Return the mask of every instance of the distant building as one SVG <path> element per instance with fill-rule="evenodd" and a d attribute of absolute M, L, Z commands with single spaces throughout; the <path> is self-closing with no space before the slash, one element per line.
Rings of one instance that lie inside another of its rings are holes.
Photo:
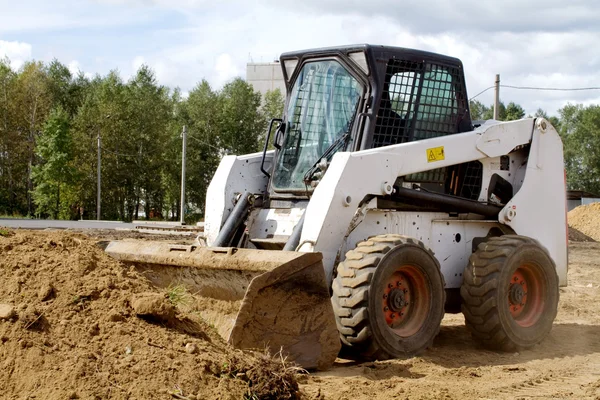
<path fill-rule="evenodd" d="M 597 202 L 600 202 L 600 196 L 587 192 L 579 190 L 567 190 L 567 207 L 569 211 L 581 205 L 585 205 Z"/>
<path fill-rule="evenodd" d="M 256 91 L 259 91 L 263 96 L 267 91 L 279 88 L 285 97 L 285 85 L 280 62 L 272 62 L 264 63 L 260 63 L 248 63 L 246 71 L 246 81 L 252 85 Z"/>

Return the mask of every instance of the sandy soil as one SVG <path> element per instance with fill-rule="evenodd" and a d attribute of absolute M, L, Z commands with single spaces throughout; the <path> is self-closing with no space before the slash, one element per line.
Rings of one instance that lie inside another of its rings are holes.
<path fill-rule="evenodd" d="M 339 359 L 332 370 L 293 377 L 293 370 L 283 368 L 260 355 L 232 350 L 194 313 L 186 313 L 186 308 L 196 310 L 203 305 L 178 306 L 174 314 L 163 320 L 140 319 L 134 308 L 135 295 L 164 294 L 164 288 L 156 288 L 148 279 L 110 259 L 95 245 L 95 241 L 129 237 L 130 234 L 101 232 L 93 239 L 71 232 L 36 232 L 18 231 L 10 237 L 0 237 L 0 302 L 14 306 L 14 316 L 0 322 L 0 399 L 128 398 L 133 399 L 171 399 L 175 393 L 189 399 L 289 398 L 319 399 L 474 399 L 553 398 L 600 399 L 600 242 L 570 242 L 569 286 L 561 289 L 559 313 L 550 337 L 533 349 L 512 354 L 490 352 L 479 347 L 470 337 L 461 315 L 448 315 L 433 348 L 413 359 L 368 363 L 357 363 Z M 139 238 L 153 240 L 158 236 L 149 235 Z M 295 392 L 296 379 L 300 384 L 300 393 Z M 288 384 L 292 390 L 276 391 Z M 197 351 L 187 352 L 191 345 Z"/>
<path fill-rule="evenodd" d="M 223 341 L 214 328 L 207 325 L 201 317 L 189 310 L 190 294 L 177 288 L 158 288 L 143 274 L 112 259 L 97 245 L 97 241 L 82 234 L 64 231 L 2 231 L 0 235 L 0 399 L 185 399 L 297 399 L 299 395 L 295 374 L 297 370 L 263 354 L 234 350 Z"/>
<path fill-rule="evenodd" d="M 358 364 L 339 360 L 333 370 L 312 374 L 302 380 L 301 386 L 308 398 L 317 399 L 452 399 L 519 399 L 544 398 L 600 399 L 600 261 L 600 243 L 571 242 L 570 247 L 569 287 L 562 288 L 558 316 L 549 338 L 532 349 L 520 353 L 506 354 L 491 352 L 478 347 L 465 328 L 462 315 L 447 315 L 433 348 L 428 350 L 421 356 L 410 359 Z"/>
<path fill-rule="evenodd" d="M 585 235 L 595 241 L 600 241 L 600 203 L 590 203 L 592 204 L 579 206 L 568 212 L 568 223 L 572 231 L 574 229 Z M 579 240 L 580 238 L 574 240 Z"/>

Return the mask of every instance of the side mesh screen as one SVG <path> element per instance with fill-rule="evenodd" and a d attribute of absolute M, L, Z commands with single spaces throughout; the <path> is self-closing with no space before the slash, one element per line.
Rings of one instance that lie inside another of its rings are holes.
<path fill-rule="evenodd" d="M 402 143 L 411 141 L 411 127 L 415 114 L 416 99 L 419 91 L 424 64 L 404 61 L 390 60 L 388 64 L 385 79 L 373 140 L 373 148 Z"/>
<path fill-rule="evenodd" d="M 389 60 L 386 71 L 382 95 L 372 143 L 373 148 L 448 135 L 459 132 L 459 123 L 461 118 L 458 101 L 464 97 L 462 80 L 459 68 L 455 67 L 426 62 L 416 62 L 393 60 Z M 446 169 L 438 169 L 404 177 L 407 181 L 444 183 L 446 179 Z"/>

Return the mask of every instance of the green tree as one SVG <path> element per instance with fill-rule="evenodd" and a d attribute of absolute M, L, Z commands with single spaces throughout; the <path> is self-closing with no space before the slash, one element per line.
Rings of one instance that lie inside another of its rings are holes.
<path fill-rule="evenodd" d="M 19 109 L 16 102 L 18 74 L 11 69 L 9 59 L 0 59 L 0 214 L 22 214 L 27 212 L 27 194 L 26 183 L 28 155 L 26 138 L 24 133 L 17 126 L 17 117 Z"/>
<path fill-rule="evenodd" d="M 187 125 L 188 137 L 186 186 L 188 202 L 194 205 L 203 212 L 205 203 L 206 191 L 221 158 L 224 153 L 221 147 L 222 119 L 221 111 L 223 102 L 219 94 L 213 90 L 207 80 L 202 80 L 189 94 L 188 99 L 177 108 L 177 135 L 183 126 Z M 176 141 L 178 147 L 176 151 L 178 163 L 177 170 L 171 173 L 171 180 L 180 179 L 181 163 L 181 141 Z M 179 208 L 179 195 L 174 195 L 176 202 Z"/>
<path fill-rule="evenodd" d="M 52 111 L 36 144 L 36 154 L 41 160 L 40 164 L 33 167 L 32 176 L 36 185 L 33 191 L 33 199 L 37 207 L 36 213 L 40 215 L 47 214 L 54 218 L 70 218 L 73 204 L 66 202 L 61 203 L 64 197 L 72 199 L 72 187 L 76 180 L 77 172 L 73 162 L 73 145 L 69 127 L 69 116 L 61 107 Z"/>
<path fill-rule="evenodd" d="M 576 190 L 584 190 L 594 193 L 600 193 L 600 106 L 596 105 L 586 106 L 569 104 L 559 110 L 560 118 L 560 134 L 563 140 L 565 164 L 568 188 Z"/>
<path fill-rule="evenodd" d="M 513 102 L 511 102 L 506 106 L 504 115 L 502 120 L 507 121 L 517 120 L 522 118 L 525 116 L 525 112 L 523 108 L 519 105 Z"/>
<path fill-rule="evenodd" d="M 255 152 L 259 150 L 260 137 L 264 134 L 264 118 L 260 113 L 261 95 L 259 92 L 255 92 L 252 86 L 240 78 L 236 78 L 225 85 L 219 95 L 219 107 L 220 145 L 228 154 L 245 154 Z"/>
<path fill-rule="evenodd" d="M 523 118 L 525 114 L 523 107 L 511 101 L 507 106 L 500 100 L 498 110 L 498 120 L 503 121 L 509 121 Z M 493 119 L 494 112 L 493 105 L 488 107 L 476 100 L 470 100 L 470 106 L 471 116 L 472 120 L 488 120 Z"/>
<path fill-rule="evenodd" d="M 21 186 L 25 192 L 27 214 L 32 215 L 34 210 L 31 195 L 33 189 L 32 172 L 33 166 L 38 162 L 35 158 L 35 150 L 36 142 L 52 106 L 52 100 L 48 86 L 48 79 L 46 69 L 43 63 L 33 61 L 24 64 L 17 75 L 15 97 L 10 100 L 15 102 L 16 108 L 14 129 L 18 132 L 26 158 L 26 175 L 20 178 L 24 181 Z"/>
<path fill-rule="evenodd" d="M 477 100 L 470 100 L 470 106 L 471 120 L 483 120 L 488 113 L 489 112 L 489 108 L 484 105 L 484 104 Z"/>
<path fill-rule="evenodd" d="M 284 98 L 279 88 L 267 91 L 264 96 L 263 103 L 261 110 L 264 120 L 264 127 L 263 131 L 265 132 L 260 140 L 259 147 L 262 148 L 264 147 L 264 141 L 266 137 L 266 130 L 270 121 L 274 118 L 282 118 L 283 114 L 284 106 Z M 273 149 L 273 137 L 271 137 L 271 141 L 269 144 L 269 149 Z"/>

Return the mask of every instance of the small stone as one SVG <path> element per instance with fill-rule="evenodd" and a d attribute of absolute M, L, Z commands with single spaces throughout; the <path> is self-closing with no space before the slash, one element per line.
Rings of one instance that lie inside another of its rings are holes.
<path fill-rule="evenodd" d="M 132 354 L 133 350 L 132 352 L 132 347 L 130 346 L 126 346 L 125 350 L 125 354 L 129 355 Z"/>
<path fill-rule="evenodd" d="M 4 320 L 11 319 L 16 315 L 15 310 L 13 306 L 8 304 L 0 304 L 0 320 Z"/>
<path fill-rule="evenodd" d="M 515 352 L 513 355 L 515 357 L 517 357 L 521 354 L 519 352 Z"/>
<path fill-rule="evenodd" d="M 190 400 L 197 400 L 197 397 L 195 395 L 191 394 L 186 396 L 188 397 L 187 398 Z"/>
<path fill-rule="evenodd" d="M 48 283 L 40 288 L 38 295 L 39 300 L 43 302 L 51 299 L 55 297 L 55 290 L 52 284 Z"/>
<path fill-rule="evenodd" d="M 196 354 L 198 351 L 198 349 L 196 345 L 192 343 L 188 343 L 185 345 L 185 349 L 187 353 L 192 354 Z"/>

